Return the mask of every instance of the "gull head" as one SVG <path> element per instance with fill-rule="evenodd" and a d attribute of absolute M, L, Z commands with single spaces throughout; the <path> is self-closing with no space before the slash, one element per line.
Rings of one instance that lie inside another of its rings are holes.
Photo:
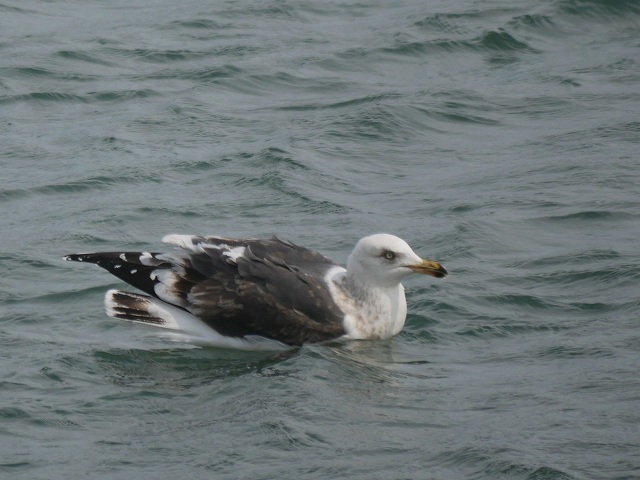
<path fill-rule="evenodd" d="M 390 234 L 375 234 L 361 239 L 356 245 L 347 262 L 347 273 L 351 278 L 359 283 L 388 288 L 397 286 L 404 278 L 413 273 L 426 274 L 438 278 L 444 278 L 448 272 L 440 263 L 419 257 L 404 240 Z"/>

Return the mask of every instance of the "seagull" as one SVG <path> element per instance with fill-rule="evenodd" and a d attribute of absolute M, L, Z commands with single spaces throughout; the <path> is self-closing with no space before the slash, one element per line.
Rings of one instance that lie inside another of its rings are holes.
<path fill-rule="evenodd" d="M 393 235 L 381 233 L 361 238 L 350 255 L 345 269 L 318 253 L 275 237 L 268 239 L 247 239 L 173 234 L 165 236 L 161 241 L 178 247 L 177 252 L 167 253 L 136 252 L 110 252 L 67 254 L 65 260 L 96 264 L 145 294 L 110 289 L 105 296 L 106 315 L 206 339 L 207 343 L 225 347 L 249 350 L 284 348 L 339 339 L 388 339 L 399 333 L 404 326 L 407 310 L 405 295 L 401 281 L 410 274 L 417 273 L 442 278 L 449 272 L 439 262 L 420 258 L 405 241 Z"/>

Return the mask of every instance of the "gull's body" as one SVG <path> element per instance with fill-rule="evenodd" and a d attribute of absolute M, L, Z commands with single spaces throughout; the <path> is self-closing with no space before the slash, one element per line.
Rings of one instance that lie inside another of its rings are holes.
<path fill-rule="evenodd" d="M 182 248 L 178 253 L 112 252 L 67 255 L 66 260 L 95 263 L 131 285 L 143 291 L 146 295 L 116 290 L 107 291 L 105 302 L 108 315 L 206 338 L 208 342 L 225 346 L 250 349 L 320 342 L 333 339 L 387 339 L 400 332 L 404 325 L 407 308 L 402 280 L 411 273 L 421 273 L 440 278 L 448 273 L 438 262 L 420 259 L 401 238 L 386 234 L 377 234 L 360 239 L 349 258 L 346 268 L 336 265 L 320 254 L 299 246 L 274 238 L 267 240 L 179 235 L 168 235 L 162 240 Z"/>

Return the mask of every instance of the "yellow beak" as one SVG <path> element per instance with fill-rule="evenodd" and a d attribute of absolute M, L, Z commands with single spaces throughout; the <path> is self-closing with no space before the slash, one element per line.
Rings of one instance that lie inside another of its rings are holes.
<path fill-rule="evenodd" d="M 442 278 L 446 276 L 448 272 L 444 266 L 439 263 L 435 261 L 430 260 L 422 259 L 421 263 L 413 264 L 407 266 L 412 270 L 417 273 L 430 275 L 436 278 Z"/>

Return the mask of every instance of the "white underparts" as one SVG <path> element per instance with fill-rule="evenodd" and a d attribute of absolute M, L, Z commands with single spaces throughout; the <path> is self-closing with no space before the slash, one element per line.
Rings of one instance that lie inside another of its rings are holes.
<path fill-rule="evenodd" d="M 406 303 L 403 285 L 399 284 L 393 287 L 375 287 L 364 284 L 354 284 L 342 267 L 334 267 L 327 272 L 325 279 L 334 300 L 339 307 L 345 314 L 344 320 L 345 338 L 354 339 L 386 339 L 398 334 L 403 328 L 406 317 Z"/>

